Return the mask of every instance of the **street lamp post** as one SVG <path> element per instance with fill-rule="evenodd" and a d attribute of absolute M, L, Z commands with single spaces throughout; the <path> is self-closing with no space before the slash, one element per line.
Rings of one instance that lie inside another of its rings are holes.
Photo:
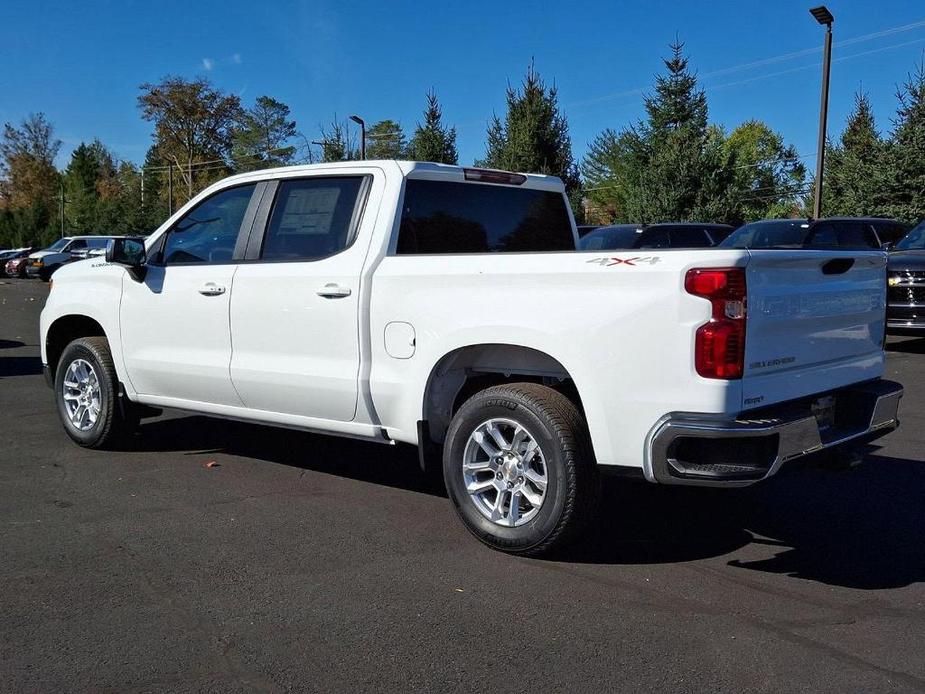
<path fill-rule="evenodd" d="M 832 25 L 835 18 L 825 6 L 818 6 L 809 10 L 818 23 L 826 27 L 824 49 L 822 83 L 816 173 L 814 200 L 814 219 L 821 218 L 823 184 L 823 178 L 825 151 L 830 70 L 832 39 Z"/>
<path fill-rule="evenodd" d="M 360 150 L 361 160 L 366 160 L 366 136 L 365 123 L 363 119 L 356 115 L 352 115 L 349 120 L 351 120 L 359 125 L 361 129 Z"/>

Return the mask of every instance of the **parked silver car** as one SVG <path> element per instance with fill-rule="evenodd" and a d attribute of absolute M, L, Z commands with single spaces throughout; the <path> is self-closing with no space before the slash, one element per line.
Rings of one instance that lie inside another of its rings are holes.
<path fill-rule="evenodd" d="M 109 240 L 118 237 L 112 236 L 87 235 L 81 236 L 63 237 L 47 248 L 31 254 L 26 266 L 26 273 L 28 277 L 38 277 L 46 282 L 62 264 L 77 260 L 84 259 L 92 255 L 103 255 Z"/>

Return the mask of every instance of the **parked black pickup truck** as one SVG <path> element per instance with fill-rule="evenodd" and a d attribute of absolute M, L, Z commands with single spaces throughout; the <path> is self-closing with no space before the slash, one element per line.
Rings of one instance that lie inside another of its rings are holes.
<path fill-rule="evenodd" d="M 925 336 L 925 222 L 922 222 L 897 243 L 894 250 L 890 254 L 888 264 L 888 293 L 887 324 L 888 332 L 894 334 L 913 334 Z"/>

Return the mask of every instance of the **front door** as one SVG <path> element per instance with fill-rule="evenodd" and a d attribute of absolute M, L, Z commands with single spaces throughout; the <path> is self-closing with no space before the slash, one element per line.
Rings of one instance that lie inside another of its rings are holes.
<path fill-rule="evenodd" d="M 253 217 L 248 211 L 256 186 L 252 184 L 223 190 L 204 200 L 182 217 L 150 251 L 146 276 L 140 283 L 127 275 L 123 280 L 123 296 L 120 310 L 123 356 L 130 383 L 139 394 L 223 405 L 242 405 L 230 380 L 231 342 L 229 322 L 230 298 L 237 268 L 236 259 L 239 235 L 247 233 L 245 220 Z"/>

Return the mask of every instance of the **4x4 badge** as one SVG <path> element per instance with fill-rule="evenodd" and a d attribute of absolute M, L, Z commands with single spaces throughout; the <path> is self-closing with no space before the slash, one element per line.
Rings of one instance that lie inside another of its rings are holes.
<path fill-rule="evenodd" d="M 594 258 L 585 262 L 592 263 L 607 267 L 618 265 L 627 265 L 635 267 L 638 264 L 647 264 L 652 265 L 656 264 L 660 261 L 660 257 L 656 256 L 647 256 L 643 257 L 622 258 L 614 257 L 606 257 Z"/>

